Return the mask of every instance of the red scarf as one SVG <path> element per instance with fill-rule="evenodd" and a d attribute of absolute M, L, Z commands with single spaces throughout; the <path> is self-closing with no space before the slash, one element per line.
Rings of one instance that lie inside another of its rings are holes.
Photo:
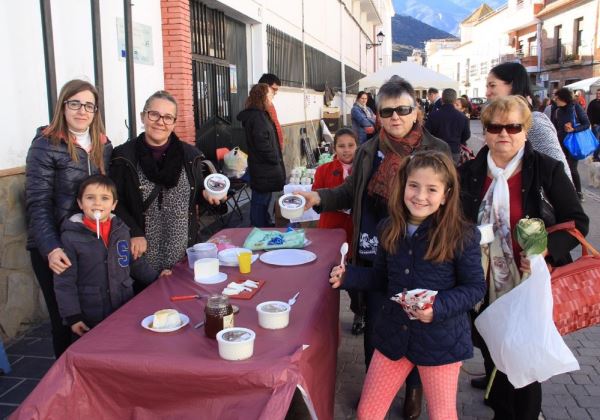
<path fill-rule="evenodd" d="M 278 120 L 277 113 L 275 107 L 271 104 L 267 109 L 267 111 L 271 119 L 275 126 L 277 134 L 277 135 L 280 145 L 282 153 L 283 151 L 284 146 L 283 141 L 283 134 L 281 126 Z"/>
<path fill-rule="evenodd" d="M 105 221 L 100 223 L 100 236 L 104 243 L 107 248 L 108 246 L 111 227 L 111 219 L 110 217 Z M 84 214 L 83 221 L 84 225 L 89 229 L 97 234 L 96 221 L 88 218 Z"/>
<path fill-rule="evenodd" d="M 392 188 L 392 181 L 398 172 L 399 167 L 403 159 L 419 149 L 422 141 L 423 131 L 421 125 L 415 124 L 409 133 L 403 138 L 399 138 L 393 137 L 381 129 L 379 135 L 379 148 L 385 156 L 377 170 L 371 178 L 367 187 L 367 190 L 370 196 L 376 195 L 382 198 L 387 202 Z"/>

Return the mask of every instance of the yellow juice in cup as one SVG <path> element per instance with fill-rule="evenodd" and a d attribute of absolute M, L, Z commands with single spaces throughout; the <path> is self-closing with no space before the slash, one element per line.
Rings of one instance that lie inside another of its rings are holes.
<path fill-rule="evenodd" d="M 240 252 L 238 255 L 239 271 L 240 273 L 245 274 L 250 273 L 251 271 L 251 261 L 252 253 L 250 252 Z"/>

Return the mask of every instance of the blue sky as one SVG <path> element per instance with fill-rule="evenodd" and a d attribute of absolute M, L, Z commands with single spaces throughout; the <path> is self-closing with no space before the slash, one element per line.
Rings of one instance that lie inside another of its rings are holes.
<path fill-rule="evenodd" d="M 393 0 L 394 7 L 397 14 L 401 14 L 408 15 L 424 22 L 434 27 L 456 35 L 458 34 L 458 24 L 478 7 L 483 3 L 477 0 Z M 490 0 L 485 2 L 492 8 L 496 8 L 506 3 L 506 0 Z"/>

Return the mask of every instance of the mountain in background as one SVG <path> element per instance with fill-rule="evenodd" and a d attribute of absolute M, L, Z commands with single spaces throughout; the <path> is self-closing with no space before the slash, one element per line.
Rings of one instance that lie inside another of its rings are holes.
<path fill-rule="evenodd" d="M 484 2 L 479 0 L 393 0 L 394 9 L 397 14 L 410 16 L 435 28 L 458 36 L 459 23 L 467 17 Z M 485 3 L 494 9 L 496 9 L 506 3 L 506 0 L 486 0 Z"/>
<path fill-rule="evenodd" d="M 393 52 L 392 61 L 395 62 L 405 61 L 407 56 L 410 56 L 414 48 L 424 49 L 426 41 L 433 39 L 450 38 L 454 36 L 449 33 L 445 32 L 420 21 L 409 16 L 400 15 L 396 14 L 392 19 L 392 48 Z"/>

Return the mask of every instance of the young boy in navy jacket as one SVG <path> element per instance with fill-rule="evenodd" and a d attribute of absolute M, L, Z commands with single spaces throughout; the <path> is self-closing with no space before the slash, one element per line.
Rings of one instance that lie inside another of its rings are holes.
<path fill-rule="evenodd" d="M 159 274 L 142 259 L 132 260 L 130 249 L 130 237 L 129 228 L 117 217 L 111 213 L 115 209 L 117 202 L 117 193 L 115 183 L 105 175 L 94 175 L 83 181 L 79 189 L 77 201 L 83 213 L 73 215 L 63 223 L 61 238 L 65 252 L 72 265 L 59 275 L 54 275 L 54 288 L 60 314 L 66 324 L 70 326 L 73 333 L 80 337 L 133 297 L 133 277 L 145 283 L 149 283 L 155 280 Z M 163 270 L 159 275 L 170 275 L 170 270 Z"/>

